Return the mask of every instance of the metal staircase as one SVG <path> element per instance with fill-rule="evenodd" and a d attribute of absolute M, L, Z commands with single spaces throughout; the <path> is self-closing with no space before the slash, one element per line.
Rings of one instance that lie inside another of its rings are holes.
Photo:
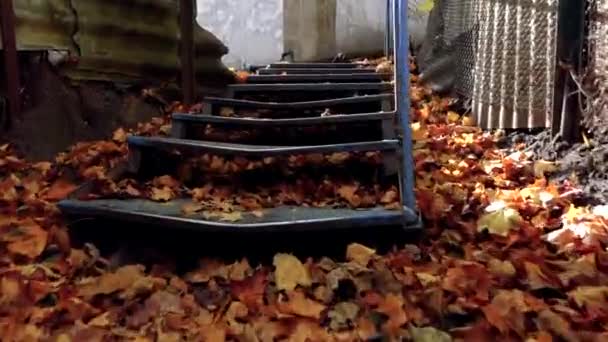
<path fill-rule="evenodd" d="M 71 198 L 60 203 L 59 207 L 68 216 L 78 219 L 84 218 L 109 219 L 201 231 L 244 232 L 303 231 L 341 229 L 391 228 L 421 230 L 420 218 L 416 210 L 414 191 L 414 170 L 409 115 L 409 76 L 407 18 L 407 2 L 398 0 L 394 4 L 395 74 L 380 74 L 368 65 L 357 63 L 277 63 L 261 67 L 243 83 L 228 86 L 223 97 L 208 97 L 203 99 L 203 112 L 195 114 L 173 113 L 171 137 L 151 137 L 133 136 L 128 138 L 129 162 L 111 173 L 116 180 L 125 175 L 158 176 L 176 171 L 170 165 L 169 159 L 208 154 L 229 157 L 265 158 L 312 154 L 381 152 L 382 158 L 381 176 L 398 180 L 402 205 L 398 210 L 381 207 L 362 209 L 287 206 L 265 209 L 262 216 L 245 212 L 239 220 L 228 222 L 199 215 L 183 215 L 182 208 L 191 199 L 179 199 L 164 203 L 141 199 L 110 199 L 80 200 L 90 189 L 91 185 L 83 185 Z M 253 131 L 258 132 L 226 141 L 231 132 Z M 215 135 L 208 133 L 207 126 L 225 133 Z"/>

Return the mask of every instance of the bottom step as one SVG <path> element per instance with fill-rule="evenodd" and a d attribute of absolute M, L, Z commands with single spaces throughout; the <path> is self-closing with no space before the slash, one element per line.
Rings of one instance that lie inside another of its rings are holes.
<path fill-rule="evenodd" d="M 236 222 L 226 222 L 219 219 L 205 217 L 204 213 L 199 213 L 187 216 L 182 212 L 182 208 L 193 201 L 186 199 L 175 200 L 168 203 L 161 203 L 139 199 L 119 200 L 115 199 L 82 201 L 78 200 L 66 200 L 59 203 L 59 207 L 64 214 L 77 219 L 113 219 L 128 222 L 153 225 L 204 232 L 268 232 L 311 231 L 326 231 L 339 229 L 343 230 L 388 227 L 404 228 L 408 230 L 417 230 L 423 228 L 416 214 L 407 208 L 403 211 L 380 208 L 375 208 L 363 210 L 318 208 L 287 206 L 263 210 L 260 217 L 245 212 Z"/>

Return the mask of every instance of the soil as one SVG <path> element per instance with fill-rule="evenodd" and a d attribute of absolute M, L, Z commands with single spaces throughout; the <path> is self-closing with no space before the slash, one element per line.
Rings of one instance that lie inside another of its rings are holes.
<path fill-rule="evenodd" d="M 527 146 L 525 150 L 534 153 L 534 159 L 539 159 L 558 162 L 559 170 L 550 178 L 558 182 L 569 181 L 579 186 L 583 192 L 581 200 L 590 205 L 608 204 L 608 126 L 602 125 L 585 131 L 588 142 L 582 142 L 570 145 L 562 141 L 553 139 L 550 132 L 546 130 L 539 132 L 513 132 L 506 135 L 501 143 L 506 148 L 523 143 Z"/>

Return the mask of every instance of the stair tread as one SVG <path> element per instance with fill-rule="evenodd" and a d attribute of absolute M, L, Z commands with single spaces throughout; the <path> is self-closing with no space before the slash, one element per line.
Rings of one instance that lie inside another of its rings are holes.
<path fill-rule="evenodd" d="M 392 99 L 395 96 L 392 94 L 378 94 L 374 95 L 365 95 L 333 99 L 312 101 L 294 102 L 267 102 L 218 97 L 205 97 L 202 102 L 209 104 L 221 105 L 240 108 L 278 109 L 297 109 L 320 108 L 324 108 L 330 106 L 361 103 L 388 100 Z"/>
<path fill-rule="evenodd" d="M 354 74 L 319 74 L 299 75 L 295 74 L 279 75 L 251 75 L 247 77 L 247 84 L 276 83 L 307 82 L 316 81 L 316 83 L 323 82 L 335 82 L 352 81 L 369 82 L 373 81 L 378 82 L 391 79 L 392 74 L 368 73 L 356 73 Z"/>
<path fill-rule="evenodd" d="M 392 82 L 363 82 L 361 83 L 284 83 L 262 84 L 232 84 L 228 85 L 228 88 L 234 91 L 267 92 L 298 91 L 318 92 L 323 91 L 365 90 L 392 90 L 394 87 Z"/>
<path fill-rule="evenodd" d="M 296 75 L 321 74 L 328 74 L 332 75 L 339 74 L 358 74 L 375 73 L 377 70 L 370 68 L 354 68 L 356 69 L 348 68 L 282 68 L 278 67 L 274 68 L 269 68 L 256 70 L 259 75 L 279 75 L 285 73 L 285 74 Z"/>
<path fill-rule="evenodd" d="M 359 152 L 374 151 L 394 151 L 399 149 L 399 140 L 385 140 L 327 145 L 303 146 L 269 146 L 240 144 L 172 138 L 154 137 L 130 136 L 128 140 L 129 147 L 171 148 L 189 150 L 227 155 L 260 156 L 272 156 L 313 153 Z"/>
<path fill-rule="evenodd" d="M 213 123 L 220 124 L 232 124 L 246 126 L 287 126 L 310 125 L 318 125 L 370 121 L 389 120 L 394 118 L 395 112 L 375 112 L 373 113 L 339 114 L 334 114 L 322 117 L 312 117 L 290 118 L 279 119 L 265 118 L 233 117 L 226 117 L 214 115 L 188 114 L 173 114 L 172 119 L 175 121 L 180 121 L 188 123 L 201 124 Z"/>
<path fill-rule="evenodd" d="M 406 207 L 402 210 L 390 210 L 380 207 L 367 209 L 329 208 L 316 208 L 297 206 L 284 206 L 262 210 L 262 217 L 244 211 L 241 218 L 234 222 L 226 222 L 218 218 L 210 218 L 208 214 L 200 213 L 187 216 L 181 211 L 185 204 L 192 203 L 192 199 L 177 199 L 167 203 L 160 203 L 143 199 L 129 199 L 125 200 L 111 199 L 81 200 L 69 199 L 59 203 L 60 209 L 67 214 L 76 215 L 80 217 L 113 218 L 146 224 L 152 224 L 199 231 L 219 231 L 224 232 L 235 231 L 271 231 L 278 230 L 297 231 L 339 229 L 350 229 L 393 226 L 401 230 L 404 224 L 411 229 L 418 229 L 417 215 Z"/>

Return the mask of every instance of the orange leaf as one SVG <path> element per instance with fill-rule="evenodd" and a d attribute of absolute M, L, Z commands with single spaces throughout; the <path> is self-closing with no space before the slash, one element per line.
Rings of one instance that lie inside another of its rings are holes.
<path fill-rule="evenodd" d="M 300 291 L 292 291 L 288 293 L 288 302 L 280 302 L 276 305 L 280 312 L 287 314 L 291 314 L 303 317 L 306 317 L 316 319 L 320 319 L 322 313 L 326 308 L 324 305 L 317 302 L 306 297 L 304 293 Z"/>
<path fill-rule="evenodd" d="M 59 201 L 64 199 L 72 192 L 78 187 L 74 184 L 66 179 L 60 178 L 53 183 L 46 194 L 45 199 L 49 201 Z"/>
<path fill-rule="evenodd" d="M 387 328 L 390 333 L 396 333 L 402 326 L 408 322 L 408 318 L 404 309 L 404 301 L 402 297 L 393 294 L 389 294 L 379 306 L 377 309 L 377 311 L 386 315 L 390 318 L 386 323 L 385 327 Z"/>
<path fill-rule="evenodd" d="M 17 228 L 14 234 L 8 234 L 2 239 L 8 243 L 7 248 L 11 253 L 25 256 L 32 259 L 38 257 L 44 250 L 46 246 L 48 238 L 48 233 L 32 220 L 28 219 L 20 224 Z"/>

